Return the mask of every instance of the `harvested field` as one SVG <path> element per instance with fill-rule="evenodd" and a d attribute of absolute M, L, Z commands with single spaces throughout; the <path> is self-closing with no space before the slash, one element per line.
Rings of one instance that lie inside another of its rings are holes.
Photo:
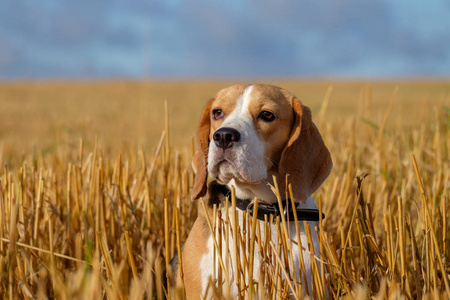
<path fill-rule="evenodd" d="M 190 163 L 195 146 L 194 140 L 197 123 L 204 104 L 216 91 L 233 83 L 229 82 L 27 82 L 0 84 L 0 240 L 0 298 L 7 299 L 144 299 L 184 296 L 182 287 L 173 287 L 168 293 L 161 287 L 162 273 L 168 261 L 184 242 L 201 206 L 191 202 L 189 196 L 194 176 Z M 315 269 L 313 298 L 333 297 L 390 299 L 405 298 L 450 298 L 450 199 L 450 83 L 429 81 L 378 82 L 280 81 L 271 83 L 281 86 L 292 92 L 313 110 L 313 119 L 332 155 L 334 167 L 330 176 L 314 196 L 327 217 L 319 225 L 322 257 L 327 274 Z M 239 268 L 241 296 L 281 299 L 289 295 L 302 297 L 302 284 L 286 280 L 283 271 L 290 262 L 278 253 L 290 251 L 288 244 L 270 245 L 251 237 L 258 234 L 258 227 L 248 220 L 249 228 L 239 229 L 243 247 L 252 245 L 267 259 L 263 274 L 270 282 L 265 285 L 248 280 L 248 272 L 252 260 L 247 253 Z M 211 220 L 211 229 L 236 227 L 224 218 Z M 217 298 L 226 296 L 226 282 L 223 291 L 211 283 L 210 290 Z M 282 232 L 283 221 L 279 220 L 278 230 Z"/>

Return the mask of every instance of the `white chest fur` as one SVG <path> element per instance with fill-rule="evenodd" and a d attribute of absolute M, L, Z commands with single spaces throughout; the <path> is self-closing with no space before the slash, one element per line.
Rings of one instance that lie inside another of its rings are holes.
<path fill-rule="evenodd" d="M 230 205 L 228 212 L 228 220 L 226 209 L 222 208 L 222 234 L 219 236 L 219 226 L 215 226 L 215 242 L 212 235 L 208 237 L 207 252 L 202 256 L 200 264 L 202 283 L 202 292 L 204 296 L 211 279 L 215 284 L 223 286 L 223 293 L 235 298 L 238 294 L 238 282 L 242 288 L 249 284 L 248 266 L 250 262 L 249 256 L 251 244 L 251 229 L 251 218 L 244 219 L 244 213 L 237 208 L 237 222 L 240 234 L 238 246 L 235 245 L 233 237 L 233 212 Z M 299 233 L 295 222 L 290 221 L 287 225 L 286 232 L 289 240 L 288 251 L 289 270 L 286 270 L 291 278 L 298 282 L 301 274 L 306 274 L 307 285 L 303 283 L 303 289 L 309 289 L 309 294 L 312 290 L 311 281 L 311 253 L 309 249 L 307 236 L 302 220 L 298 223 Z M 258 220 L 259 228 L 256 232 L 256 241 L 254 245 L 253 268 L 252 278 L 255 283 L 260 281 L 262 264 L 268 264 L 266 250 L 281 253 L 276 259 L 272 253 L 272 263 L 276 263 L 277 259 L 285 262 L 284 251 L 278 252 L 280 245 L 279 230 L 275 221 L 270 225 Z M 314 228 L 317 224 L 309 220 L 308 224 L 311 229 L 311 239 L 316 257 L 319 257 L 319 245 Z M 310 196 L 307 202 L 297 208 L 316 208 L 313 200 Z M 236 265 L 240 271 L 240 279 L 236 281 Z M 302 253 L 304 270 L 300 270 L 301 261 L 300 254 Z M 298 249 L 298 237 L 300 238 L 302 249 Z M 239 255 L 234 255 L 237 248 Z M 284 279 L 286 273 L 281 273 Z M 243 234 L 244 228 L 247 234 Z M 211 298 L 210 294 L 205 298 Z M 230 289 L 225 288 L 228 284 Z M 280 221 L 279 226 L 283 226 Z M 221 284 L 217 281 L 221 279 Z"/>

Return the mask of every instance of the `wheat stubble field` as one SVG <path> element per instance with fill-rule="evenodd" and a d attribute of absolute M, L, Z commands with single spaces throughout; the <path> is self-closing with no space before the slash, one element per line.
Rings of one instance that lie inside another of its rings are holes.
<path fill-rule="evenodd" d="M 161 282 L 166 263 L 183 243 L 201 205 L 190 201 L 189 195 L 194 175 L 189 163 L 195 148 L 194 140 L 197 123 L 204 104 L 217 90 L 236 82 L 117 82 L 29 82 L 0 84 L 0 299 L 121 299 L 184 298 L 183 287 L 171 287 L 169 292 L 163 289 Z M 271 83 L 281 86 L 292 92 L 313 110 L 313 119 L 332 155 L 334 167 L 330 176 L 314 196 L 326 216 L 319 225 L 323 266 L 327 272 L 321 273 L 315 266 L 313 279 L 314 293 L 308 297 L 321 299 L 327 294 L 333 298 L 415 299 L 419 298 L 450 299 L 450 199 L 450 82 L 366 82 L 284 81 Z M 246 228 L 237 228 L 238 248 L 259 251 L 264 260 L 260 276 L 267 279 L 266 284 L 249 280 L 248 273 L 252 266 L 251 253 L 244 253 L 237 276 L 242 297 L 277 299 L 303 297 L 302 283 L 288 280 L 290 248 L 283 234 L 283 220 L 270 220 L 278 226 L 280 239 L 278 245 L 268 244 L 257 234 L 261 230 L 249 219 Z M 210 284 L 209 293 L 215 298 L 226 297 L 228 283 L 222 279 L 230 257 L 220 257 L 219 278 L 212 279 L 222 283 L 223 289 Z M 210 222 L 211 229 L 228 235 L 235 227 L 231 217 L 218 216 Z M 311 234 L 318 234 L 312 227 Z"/>

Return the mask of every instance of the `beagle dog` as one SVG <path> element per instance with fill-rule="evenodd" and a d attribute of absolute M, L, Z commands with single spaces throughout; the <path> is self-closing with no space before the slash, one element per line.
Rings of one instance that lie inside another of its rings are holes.
<path fill-rule="evenodd" d="M 246 210 L 256 196 L 259 200 L 258 211 L 258 220 L 264 223 L 264 214 L 290 213 L 289 221 L 293 222 L 292 208 L 285 208 L 283 213 L 278 209 L 277 198 L 271 187 L 274 183 L 272 177 L 276 176 L 280 190 L 285 188 L 287 178 L 291 184 L 301 230 L 301 245 L 308 250 L 307 240 L 302 220 L 307 220 L 313 229 L 319 217 L 317 208 L 311 196 L 329 175 L 332 165 L 330 154 L 312 120 L 310 109 L 302 104 L 293 94 L 281 88 L 270 85 L 261 84 L 247 85 L 241 84 L 226 88 L 218 92 L 216 96 L 208 101 L 201 116 L 198 128 L 198 149 L 194 156 L 192 165 L 196 175 L 191 197 L 194 200 L 209 194 L 206 203 L 208 217 L 200 204 L 197 218 L 183 247 L 182 254 L 182 265 L 187 298 L 197 298 L 205 295 L 209 280 L 214 276 L 214 241 L 207 223 L 207 217 L 212 218 L 213 204 L 224 203 L 230 189 L 234 187 L 238 210 L 239 222 L 242 223 L 242 210 Z M 295 226 L 289 226 L 294 263 L 297 267 L 295 274 L 299 274 L 299 252 Z M 177 253 L 172 260 L 172 284 L 180 284 L 181 280 Z M 304 251 L 304 265 L 308 280 L 311 279 L 311 265 L 309 252 Z M 255 252 L 253 279 L 258 280 L 260 264 L 258 254 Z M 319 246 L 316 235 L 312 234 L 316 256 L 319 251 Z M 231 296 L 238 297 L 236 284 L 232 284 Z M 230 282 L 233 283 L 233 272 L 229 271 Z M 214 181 L 207 186 L 208 175 Z M 275 244 L 276 240 L 276 228 L 275 235 L 271 237 Z M 260 209 L 261 203 L 265 203 L 265 209 Z M 225 205 L 222 205 L 223 215 L 225 215 Z"/>

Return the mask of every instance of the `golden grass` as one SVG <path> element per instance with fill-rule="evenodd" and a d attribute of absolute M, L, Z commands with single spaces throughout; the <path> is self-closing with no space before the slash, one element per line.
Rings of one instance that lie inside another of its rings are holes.
<path fill-rule="evenodd" d="M 14 83 L 0 85 L 0 161 L 2 168 L 0 180 L 0 298 L 119 299 L 161 298 L 165 293 L 161 284 L 163 268 L 184 242 L 196 217 L 197 206 L 188 199 L 194 176 L 190 167 L 192 140 L 201 110 L 206 100 L 227 83 L 172 83 L 107 82 L 103 83 Z M 445 82 L 354 83 L 342 82 L 291 82 L 274 82 L 293 92 L 313 109 L 313 116 L 333 157 L 334 167 L 331 175 L 314 196 L 327 217 L 319 224 L 323 265 L 314 263 L 314 297 L 322 298 L 328 290 L 330 297 L 419 298 L 450 297 L 449 226 L 450 154 L 450 84 Z M 286 281 L 291 249 L 284 233 L 285 220 L 271 220 L 277 227 L 280 239 L 277 245 L 260 238 L 262 224 L 248 219 L 244 228 L 238 228 L 232 216 L 222 216 L 215 209 L 217 217 L 210 220 L 211 231 L 234 235 L 235 249 L 246 249 L 236 277 L 243 297 L 257 296 L 276 299 L 287 296 L 302 297 L 302 282 Z M 252 253 L 257 252 L 266 260 L 261 276 L 267 283 L 249 281 L 248 273 L 253 267 Z M 219 281 L 226 280 L 227 265 L 232 259 L 217 254 Z M 223 291 L 210 284 L 209 292 L 218 297 L 226 296 L 228 287 L 226 282 Z M 169 297 L 183 297 L 183 290 L 172 288 Z M 165 124 L 164 99 L 168 101 L 169 122 Z M 318 271 L 325 267 L 327 274 Z M 318 233 L 311 228 L 311 236 Z"/>

